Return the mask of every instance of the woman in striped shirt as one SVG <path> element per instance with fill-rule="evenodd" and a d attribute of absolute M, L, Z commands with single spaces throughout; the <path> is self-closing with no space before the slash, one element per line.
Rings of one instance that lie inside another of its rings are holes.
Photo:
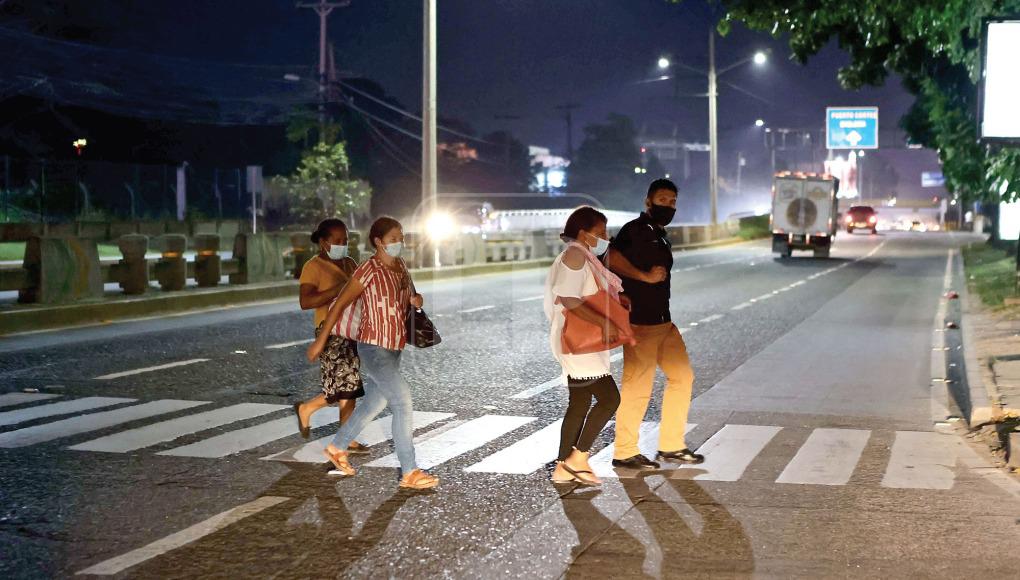
<path fill-rule="evenodd" d="M 399 365 L 402 351 L 406 343 L 406 318 L 409 305 L 421 308 L 423 297 L 412 292 L 409 274 L 400 257 L 404 238 L 401 225 L 393 218 L 383 217 L 376 220 L 370 229 L 368 244 L 376 253 L 358 268 L 329 310 L 324 326 L 336 333 L 340 322 L 341 334 L 355 335 L 358 341 L 362 375 L 368 379 L 365 383 L 366 396 L 323 452 L 341 474 L 351 476 L 357 472 L 348 460 L 347 448 L 364 427 L 389 405 L 392 415 L 392 435 L 402 474 L 399 486 L 414 489 L 432 488 L 439 483 L 439 478 L 417 468 L 412 438 L 412 401 L 410 386 L 400 373 Z M 325 347 L 329 333 L 322 332 L 308 350 L 308 359 L 313 362 Z M 355 311 L 361 311 L 360 324 L 354 324 Z"/>

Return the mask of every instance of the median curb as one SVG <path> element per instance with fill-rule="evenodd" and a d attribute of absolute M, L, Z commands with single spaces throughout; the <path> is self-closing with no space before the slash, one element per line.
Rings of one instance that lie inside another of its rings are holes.
<path fill-rule="evenodd" d="M 282 300 L 297 297 L 298 289 L 297 279 L 274 282 L 165 292 L 154 289 L 144 296 L 121 296 L 65 305 L 18 305 L 0 309 L 0 336 L 53 329 L 101 324 L 113 321 L 200 310 Z M 422 282 L 507 273 L 551 266 L 555 257 L 537 259 L 434 268 L 411 269 L 415 281 Z M 676 251 L 685 251 L 737 244 L 753 241 L 736 237 L 713 241 L 672 247 Z"/>
<path fill-rule="evenodd" d="M 119 320 L 256 303 L 298 298 L 298 280 L 284 280 L 276 282 L 208 288 L 192 288 L 180 291 L 164 292 L 154 289 L 141 296 L 121 296 L 71 304 L 55 305 L 18 305 L 0 309 L 0 336 L 20 333 L 99 324 Z M 440 268 L 411 269 L 414 279 L 420 282 L 503 273 L 550 266 L 554 258 L 541 259 Z"/>

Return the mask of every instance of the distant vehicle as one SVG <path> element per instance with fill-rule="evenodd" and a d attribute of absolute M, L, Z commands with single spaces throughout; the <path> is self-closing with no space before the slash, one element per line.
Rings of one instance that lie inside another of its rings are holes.
<path fill-rule="evenodd" d="M 856 229 L 865 229 L 870 230 L 872 234 L 877 234 L 877 227 L 878 219 L 877 214 L 874 208 L 869 206 L 853 206 L 848 211 L 845 220 L 847 233 L 853 234 Z"/>
<path fill-rule="evenodd" d="M 827 174 L 812 174 L 784 172 L 774 176 L 771 223 L 773 234 L 773 251 L 784 258 L 790 257 L 793 250 L 812 250 L 815 257 L 829 258 L 832 243 L 839 226 L 837 222 L 837 197 L 839 180 Z"/>
<path fill-rule="evenodd" d="M 911 222 L 910 231 L 914 231 L 923 232 L 927 231 L 926 227 L 921 221 L 915 220 Z"/>

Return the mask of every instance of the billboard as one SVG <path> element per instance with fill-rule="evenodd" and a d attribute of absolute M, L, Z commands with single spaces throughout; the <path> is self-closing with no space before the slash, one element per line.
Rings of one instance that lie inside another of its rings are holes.
<path fill-rule="evenodd" d="M 1016 64 L 1017 55 L 1020 55 L 1020 20 L 1002 20 L 986 22 L 983 38 L 980 119 L 980 133 L 982 139 L 1020 141 L 1020 113 L 1017 108 L 1017 96 L 1020 92 L 1020 76 L 1017 71 Z"/>
<path fill-rule="evenodd" d="M 878 107 L 826 107 L 826 145 L 828 149 L 877 149 L 879 145 L 878 124 Z"/>

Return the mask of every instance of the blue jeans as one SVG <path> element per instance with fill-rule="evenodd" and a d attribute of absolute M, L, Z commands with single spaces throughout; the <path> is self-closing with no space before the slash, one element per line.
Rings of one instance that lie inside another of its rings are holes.
<path fill-rule="evenodd" d="M 359 343 L 358 348 L 361 361 L 361 372 L 364 378 L 365 395 L 358 403 L 352 414 L 333 439 L 333 445 L 340 450 L 345 450 L 364 428 L 389 405 L 392 415 L 392 435 L 402 473 L 406 474 L 416 469 L 415 451 L 413 445 L 413 412 L 410 386 L 400 373 L 399 365 L 402 352 L 385 349 L 374 345 Z"/>

